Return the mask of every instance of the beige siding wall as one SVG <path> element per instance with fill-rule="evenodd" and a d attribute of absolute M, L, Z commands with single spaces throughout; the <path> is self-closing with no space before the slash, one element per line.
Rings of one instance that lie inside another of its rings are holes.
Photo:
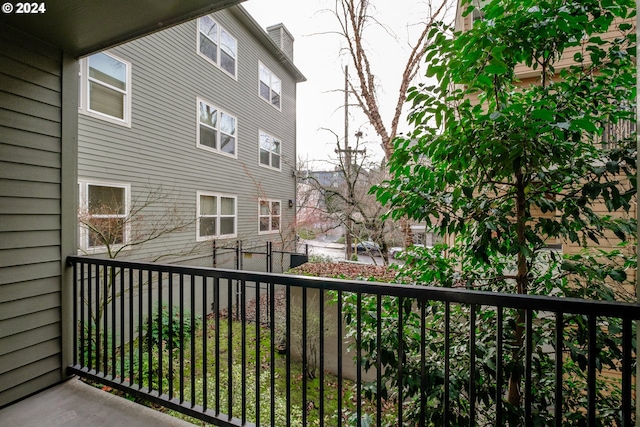
<path fill-rule="evenodd" d="M 61 52 L 4 26 L 0 26 L 0 407 L 61 380 L 61 209 Z"/>
<path fill-rule="evenodd" d="M 540 70 L 535 70 L 520 63 L 516 68 L 516 74 L 521 80 L 519 84 L 524 87 L 532 85 L 539 84 Z M 574 54 L 581 51 L 588 59 L 588 52 L 584 51 L 584 46 L 576 46 L 565 51 L 563 57 L 559 60 L 555 66 L 557 70 L 568 67 L 574 64 Z M 637 213 L 637 203 L 634 198 L 630 212 L 628 213 L 617 212 L 612 214 L 608 212 L 604 202 L 597 203 L 594 207 L 595 212 L 605 215 L 611 214 L 615 217 L 636 217 Z M 611 250 L 619 244 L 620 240 L 610 232 L 604 239 L 600 239 L 599 244 L 589 241 L 588 243 L 589 247 L 597 247 L 604 250 Z M 456 20 L 456 29 L 462 31 L 468 30 L 473 26 L 472 13 L 463 18 L 461 15 L 462 10 L 458 7 L 458 14 Z M 581 251 L 581 246 L 579 242 L 575 243 L 568 241 L 564 241 L 553 239 L 549 244 L 561 243 L 564 254 L 575 254 Z M 609 32 L 600 35 L 603 40 L 611 40 L 621 35 L 617 27 L 622 21 L 618 19 Z M 632 292 L 631 283 L 635 281 L 636 271 L 627 272 L 630 282 L 628 291 Z M 471 96 L 471 101 L 477 104 L 478 100 L 477 96 Z M 626 21 L 635 26 L 635 21 L 631 19 Z M 453 239 L 449 239 L 449 243 L 453 243 Z"/>

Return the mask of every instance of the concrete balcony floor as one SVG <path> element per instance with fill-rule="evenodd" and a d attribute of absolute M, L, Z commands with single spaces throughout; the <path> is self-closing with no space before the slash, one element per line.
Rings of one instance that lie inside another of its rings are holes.
<path fill-rule="evenodd" d="M 192 427 L 194 425 L 114 395 L 107 393 L 73 378 L 6 407 L 0 410 L 0 426 L 32 427 L 49 426 L 80 427 L 90 426 L 95 427 L 118 427 L 122 426 L 133 427 Z"/>

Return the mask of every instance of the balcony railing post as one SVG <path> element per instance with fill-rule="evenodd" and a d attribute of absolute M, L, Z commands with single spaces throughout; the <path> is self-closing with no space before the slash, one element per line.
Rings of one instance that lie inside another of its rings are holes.
<path fill-rule="evenodd" d="M 476 426 L 476 304 L 470 304 L 470 310 L 469 314 L 470 318 L 469 335 L 469 391 L 469 422 L 471 426 Z"/>
<path fill-rule="evenodd" d="M 397 321 L 398 327 L 397 331 L 398 337 L 398 355 L 397 359 L 398 363 L 397 386 L 398 400 L 397 417 L 397 425 L 403 425 L 403 404 L 404 400 L 403 395 L 403 383 L 404 379 L 403 375 L 404 349 L 404 338 L 403 327 L 404 323 L 403 316 L 403 308 L 404 300 L 401 296 L 397 298 L 398 306 L 398 316 Z"/>
<path fill-rule="evenodd" d="M 563 354 L 564 350 L 563 345 L 563 313 L 556 313 L 555 322 L 555 402 L 554 409 L 555 413 L 554 415 L 556 427 L 562 427 L 562 409 L 563 405 L 562 398 L 563 395 L 562 390 L 563 368 Z"/>
<path fill-rule="evenodd" d="M 339 414 L 338 419 L 338 427 L 342 427 L 342 417 L 339 415 L 343 413 L 343 362 L 342 358 L 343 352 L 343 340 L 344 336 L 343 331 L 343 319 L 342 315 L 343 311 L 343 294 L 342 290 L 337 290 L 337 337 L 336 335 L 337 342 L 337 354 L 338 358 L 337 369 L 337 414 Z"/>
<path fill-rule="evenodd" d="M 531 427 L 533 426 L 532 404 L 533 395 L 532 397 L 532 365 L 533 343 L 533 328 L 532 324 L 533 314 L 531 310 L 527 310 L 525 313 L 525 319 L 526 323 L 525 328 L 525 404 L 525 422 L 526 426 Z"/>
<path fill-rule="evenodd" d="M 207 314 L 208 290 L 208 277 L 202 275 L 202 290 L 201 288 L 202 296 L 202 359 L 202 365 L 203 391 L 202 406 L 205 411 L 209 408 L 208 401 L 208 392 L 209 388 L 208 379 L 208 368 L 209 364 L 208 360 L 209 352 L 208 345 L 209 341 L 208 336 L 208 318 Z M 196 333 L 195 328 L 192 331 L 192 335 L 191 339 L 195 342 L 196 338 Z M 195 313 L 191 313 L 195 324 Z"/>
<path fill-rule="evenodd" d="M 241 360 L 245 361 L 247 357 L 247 331 L 246 333 L 247 324 L 246 303 L 247 305 L 246 296 L 246 281 L 242 280 L 241 283 L 241 301 L 239 309 L 241 313 Z M 246 382 L 247 374 L 247 368 L 246 363 L 242 363 L 241 366 L 242 378 L 245 379 L 242 383 L 241 388 L 241 406 L 242 408 L 241 419 L 244 424 L 247 419 L 247 380 Z M 260 287 L 256 282 L 256 288 Z"/>
<path fill-rule="evenodd" d="M 286 392 L 286 404 L 287 408 L 291 408 L 291 331 L 291 286 L 286 286 L 285 297 L 285 355 L 286 385 L 287 383 Z M 286 427 L 291 427 L 291 411 L 288 411 L 286 418 Z"/>
<path fill-rule="evenodd" d="M 325 378 L 324 374 L 325 354 L 324 340 L 325 328 L 324 306 L 325 294 L 323 289 L 319 289 L 319 304 L 318 308 L 319 312 L 319 325 L 318 327 L 319 333 L 319 398 L 318 418 L 321 425 L 324 421 L 324 384 Z"/>
<path fill-rule="evenodd" d="M 596 332 L 596 316 L 592 315 L 588 315 L 588 356 L 587 379 L 587 396 L 588 400 L 587 409 L 587 425 L 591 427 L 596 425 L 596 356 L 597 351 Z"/>

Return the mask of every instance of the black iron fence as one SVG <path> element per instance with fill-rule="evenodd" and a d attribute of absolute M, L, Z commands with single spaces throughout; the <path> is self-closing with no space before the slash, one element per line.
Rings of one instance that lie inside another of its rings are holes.
<path fill-rule="evenodd" d="M 491 293 L 485 292 L 327 279 L 253 272 L 116 261 L 73 256 L 67 260 L 72 267 L 77 304 L 73 314 L 75 355 L 68 372 L 93 380 L 184 415 L 217 425 L 229 426 L 252 425 L 290 426 L 295 425 L 530 425 L 634 425 L 635 416 L 636 321 L 640 319 L 640 307 L 634 304 Z M 241 292 L 236 317 L 220 306 L 234 307 L 233 284 L 237 283 Z M 259 289 L 264 285 L 270 292 L 250 294 L 248 288 Z"/>
<path fill-rule="evenodd" d="M 308 257 L 308 245 L 304 245 L 299 252 L 291 252 L 278 247 L 283 246 L 270 241 L 259 243 L 244 242 L 240 240 L 230 243 L 221 244 L 215 240 L 212 244 L 213 268 L 222 268 L 254 271 L 274 273 L 282 273 L 307 261 Z"/>

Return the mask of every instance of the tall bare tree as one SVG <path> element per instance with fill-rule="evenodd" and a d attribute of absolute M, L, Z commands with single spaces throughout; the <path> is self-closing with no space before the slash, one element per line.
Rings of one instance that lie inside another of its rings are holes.
<path fill-rule="evenodd" d="M 398 77 L 399 86 L 392 117 L 385 119 L 381 112 L 381 104 L 377 94 L 382 85 L 376 78 L 376 72 L 373 68 L 367 41 L 367 29 L 374 25 L 382 26 L 387 32 L 390 38 L 398 39 L 369 11 L 375 8 L 374 2 L 367 0 L 335 0 L 335 7 L 333 11 L 340 25 L 340 32 L 346 42 L 345 52 L 352 62 L 355 77 L 349 80 L 349 92 L 355 97 L 358 105 L 381 140 L 381 144 L 386 158 L 389 159 L 393 151 L 393 141 L 396 136 L 408 90 L 418 71 L 426 49 L 431 44 L 430 31 L 436 22 L 444 20 L 449 9 L 454 3 L 450 0 L 429 0 L 424 3 L 425 16 L 421 22 L 415 24 L 415 28 L 419 28 L 417 38 L 412 41 L 407 41 L 409 52 L 402 73 Z M 391 81 L 384 84 L 390 85 Z"/>

